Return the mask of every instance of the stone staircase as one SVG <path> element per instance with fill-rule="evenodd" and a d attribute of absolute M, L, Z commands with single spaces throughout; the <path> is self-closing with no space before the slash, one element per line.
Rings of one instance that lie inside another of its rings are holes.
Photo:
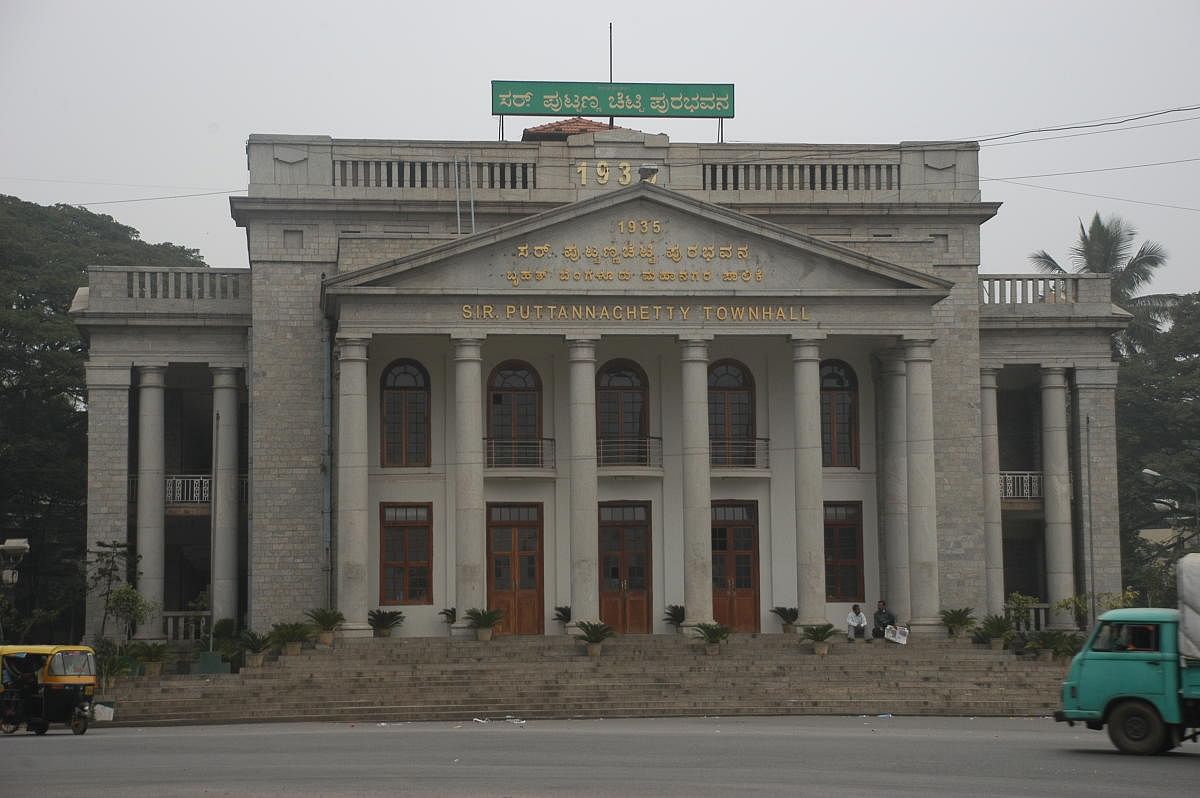
<path fill-rule="evenodd" d="M 123 679 L 101 699 L 116 701 L 116 724 L 153 725 L 288 721 L 468 721 L 474 718 L 568 718 L 766 715 L 1045 715 L 1056 709 L 1065 663 L 1046 662 L 950 641 L 913 641 L 907 646 L 836 642 L 827 657 L 814 656 L 810 645 L 791 635 L 736 635 L 710 657 L 699 643 L 682 635 L 632 636 L 608 640 L 599 659 L 585 657 L 582 644 L 567 637 L 508 637 L 486 642 L 425 638 L 354 639 L 338 641 L 334 648 L 320 647 L 233 674 Z"/>

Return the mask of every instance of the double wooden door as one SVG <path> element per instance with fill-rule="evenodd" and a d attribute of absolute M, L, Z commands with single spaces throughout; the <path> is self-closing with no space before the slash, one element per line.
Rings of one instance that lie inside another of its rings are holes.
<path fill-rule="evenodd" d="M 712 508 L 712 559 L 713 611 L 716 622 L 726 625 L 736 632 L 759 632 L 759 593 L 757 504 L 753 502 L 714 502 Z"/>
<path fill-rule="evenodd" d="M 603 503 L 599 509 L 599 527 L 600 611 L 601 621 L 609 625 L 620 634 L 648 634 L 652 631 L 650 569 L 651 540 L 648 503 Z"/>
<path fill-rule="evenodd" d="M 543 589 L 542 509 L 540 504 L 514 505 L 489 503 L 487 535 L 487 600 L 488 608 L 502 610 L 504 619 L 495 628 L 495 634 L 539 635 L 544 632 Z"/>

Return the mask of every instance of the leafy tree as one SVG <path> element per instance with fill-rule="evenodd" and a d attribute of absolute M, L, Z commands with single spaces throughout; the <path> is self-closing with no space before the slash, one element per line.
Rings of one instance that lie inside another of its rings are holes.
<path fill-rule="evenodd" d="M 84 374 L 84 343 L 68 311 L 76 289 L 85 284 L 87 265 L 204 267 L 197 251 L 170 244 L 149 244 L 140 240 L 138 232 L 106 216 L 65 205 L 45 207 L 0 194 L 0 537 L 27 537 L 32 548 L 21 564 L 13 612 L 23 618 L 41 619 L 25 631 L 33 639 L 76 640 L 80 632 L 84 591 L 84 511 L 86 480 L 86 390 Z"/>
<path fill-rule="evenodd" d="M 1074 273 L 1108 274 L 1111 278 L 1112 302 L 1134 315 L 1128 328 L 1114 338 L 1117 354 L 1140 350 L 1158 333 L 1177 297 L 1171 294 L 1139 294 L 1151 281 L 1156 270 L 1166 263 L 1167 255 L 1165 249 L 1157 243 L 1145 241 L 1131 257 L 1137 233 L 1134 228 L 1115 214 L 1104 221 L 1097 211 L 1087 228 L 1080 219 L 1079 238 L 1070 251 L 1070 262 Z M 1068 271 L 1043 249 L 1030 255 L 1030 259 L 1036 268 L 1047 273 L 1064 273 Z"/>
<path fill-rule="evenodd" d="M 1158 605 L 1174 604 L 1174 586 L 1170 571 L 1163 566 L 1179 555 L 1178 547 L 1155 545 L 1138 536 L 1141 529 L 1172 524 L 1186 534 L 1197 531 L 1194 485 L 1200 489 L 1200 294 L 1182 295 L 1166 313 L 1167 326 L 1140 350 L 1129 352 L 1121 364 L 1117 393 L 1118 426 L 1117 431 L 1122 547 L 1125 581 Z M 1147 466 L 1173 480 L 1152 480 L 1141 473 Z M 1191 540 L 1193 551 L 1200 539 Z"/>

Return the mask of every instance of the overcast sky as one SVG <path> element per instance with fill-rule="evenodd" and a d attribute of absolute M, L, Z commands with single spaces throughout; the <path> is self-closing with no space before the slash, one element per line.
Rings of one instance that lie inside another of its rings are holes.
<path fill-rule="evenodd" d="M 607 80 L 609 21 L 614 23 L 615 80 L 635 82 L 719 82 L 736 84 L 736 118 L 725 123 L 726 140 L 741 142 L 894 143 L 904 140 L 968 138 L 1200 105 L 1200 2 L 906 2 L 606 2 L 414 3 L 392 2 L 165 2 L 0 0 L 0 192 L 36 202 L 83 204 L 140 230 L 144 239 L 197 247 L 213 267 L 245 266 L 245 235 L 230 219 L 227 195 L 112 203 L 119 200 L 238 190 L 248 183 L 243 142 L 250 133 L 326 134 L 337 137 L 494 140 L 497 122 L 490 114 L 490 79 Z M 1200 158 L 1200 109 L 1163 115 L 1116 127 L 1135 129 L 1072 137 L 1047 133 L 991 143 L 981 151 L 983 199 L 1005 204 L 983 230 L 983 270 L 1028 273 L 1028 253 L 1044 247 L 1064 262 L 1082 216 L 1118 214 L 1168 250 L 1170 261 L 1153 287 L 1157 291 L 1200 291 L 1200 160 L 1157 166 L 1140 165 Z M 670 134 L 672 141 L 714 141 L 715 121 L 625 120 L 625 125 Z M 508 139 L 545 120 L 511 118 L 506 125 Z M 1130 167 L 1138 168 L 1048 177 L 1024 176 Z"/>

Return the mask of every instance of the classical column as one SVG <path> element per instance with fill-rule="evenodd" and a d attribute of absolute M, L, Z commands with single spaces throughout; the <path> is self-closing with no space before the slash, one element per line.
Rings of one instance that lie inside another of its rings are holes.
<path fill-rule="evenodd" d="M 999 464 L 997 369 L 985 368 L 981 370 L 981 433 L 986 581 L 986 599 L 987 613 L 1002 614 L 1005 601 L 1000 471 Z"/>
<path fill-rule="evenodd" d="M 456 604 L 460 617 L 469 608 L 486 608 L 485 561 L 485 512 L 483 467 L 482 338 L 455 338 L 454 344 L 455 392 L 455 482 Z"/>
<path fill-rule="evenodd" d="M 165 545 L 165 484 L 164 414 L 165 366 L 154 365 L 139 367 L 138 411 L 138 488 L 136 522 L 139 576 L 137 582 L 139 593 L 155 607 L 146 622 L 138 628 L 137 637 L 143 639 L 158 639 L 163 637 L 161 613 L 164 599 Z"/>
<path fill-rule="evenodd" d="M 713 621 L 712 600 L 712 532 L 710 454 L 708 419 L 708 341 L 695 339 L 681 339 L 681 371 L 682 415 L 681 419 L 684 547 L 684 604 L 687 624 Z"/>
<path fill-rule="evenodd" d="M 1081 456 L 1078 476 L 1080 487 L 1083 538 L 1082 543 L 1084 567 L 1081 576 L 1087 591 L 1092 593 L 1117 592 L 1122 589 L 1117 472 L 1116 420 L 1115 403 L 1117 367 L 1114 363 L 1085 368 L 1075 367 L 1075 387 L 1079 420 L 1076 426 L 1079 437 L 1077 449 Z"/>
<path fill-rule="evenodd" d="M 212 369 L 213 389 L 213 420 L 215 431 L 213 461 L 213 527 L 211 575 L 211 603 L 214 620 L 238 617 L 237 545 L 239 493 L 238 474 L 238 368 L 217 367 Z"/>
<path fill-rule="evenodd" d="M 887 569 L 887 594 L 883 597 L 898 620 L 906 623 L 912 616 L 909 567 L 908 532 L 908 452 L 907 435 L 906 366 L 902 353 L 891 352 L 882 359 L 883 440 L 882 473 L 883 506 L 881 511 Z"/>
<path fill-rule="evenodd" d="M 101 543 L 125 542 L 128 537 L 130 409 L 131 370 L 129 364 L 113 365 L 89 362 L 86 366 L 88 398 L 87 423 L 87 466 L 86 543 L 88 549 L 96 549 Z M 90 641 L 100 637 L 104 599 L 94 591 L 87 594 L 84 636 Z M 119 634 L 110 620 L 104 631 L 105 635 Z"/>
<path fill-rule="evenodd" d="M 939 561 L 937 518 L 932 376 L 932 340 L 911 340 L 906 342 L 906 382 L 908 514 L 910 586 L 912 611 L 911 626 L 916 630 L 931 633 L 940 628 Z"/>
<path fill-rule="evenodd" d="M 598 534 L 598 489 L 597 484 L 595 338 L 568 337 L 569 363 L 569 394 L 570 448 L 571 588 L 572 616 L 574 620 L 599 621 Z"/>
<path fill-rule="evenodd" d="M 826 622 L 825 545 L 824 534 L 823 478 L 823 457 L 820 412 L 820 359 L 819 342 L 811 339 L 792 339 L 793 374 L 796 547 L 799 625 L 822 624 Z"/>
<path fill-rule="evenodd" d="M 1051 606 L 1051 622 L 1054 627 L 1064 628 L 1073 627 L 1072 613 L 1054 609 L 1056 603 L 1074 595 L 1074 578 L 1071 501 L 1069 472 L 1067 415 L 1067 385 L 1065 368 L 1042 368 L 1041 378 L 1042 453 L 1047 599 Z"/>
<path fill-rule="evenodd" d="M 369 529 L 368 496 L 367 352 L 369 339 L 363 338 L 340 338 L 337 343 L 338 367 L 337 488 L 337 607 L 346 617 L 340 633 L 346 636 L 364 636 L 368 634 L 367 611 L 375 605 L 368 600 Z"/>

